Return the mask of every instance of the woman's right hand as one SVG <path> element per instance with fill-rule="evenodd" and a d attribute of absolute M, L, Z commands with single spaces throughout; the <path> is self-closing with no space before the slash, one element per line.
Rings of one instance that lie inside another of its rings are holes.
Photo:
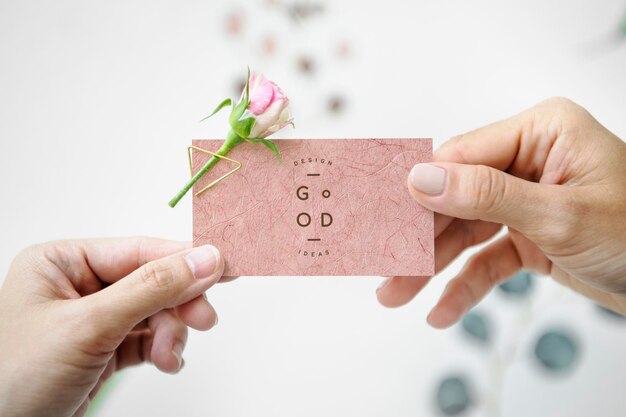
<path fill-rule="evenodd" d="M 182 354 L 186 343 L 188 327 L 207 331 L 217 323 L 217 314 L 203 294 L 221 279 L 224 268 L 224 260 L 217 249 L 209 245 L 194 248 L 188 243 L 149 238 L 117 238 L 57 241 L 34 246 L 25 250 L 14 260 L 0 293 L 0 412 L 1 416 L 83 416 L 105 380 L 118 370 L 150 361 L 163 372 L 177 373 L 183 365 Z"/>
<path fill-rule="evenodd" d="M 544 274 L 615 311 L 626 314 L 626 144 L 596 121 L 586 110 L 566 99 L 556 98 L 545 101 L 514 117 L 451 139 L 436 152 L 433 164 L 416 164 L 409 177 L 409 191 L 418 202 L 435 212 L 435 267 L 437 274 L 467 248 L 490 239 L 506 224 L 508 233 L 472 256 L 459 274 L 450 282 L 428 318 L 429 323 L 435 327 L 446 327 L 456 322 L 494 287 L 522 268 Z M 410 301 L 429 281 L 412 277 L 392 277 L 377 289 L 378 300 L 388 307 L 398 306 Z"/>

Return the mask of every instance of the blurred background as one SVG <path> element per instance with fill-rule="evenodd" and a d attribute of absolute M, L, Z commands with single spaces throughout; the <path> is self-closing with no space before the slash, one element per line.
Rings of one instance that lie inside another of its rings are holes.
<path fill-rule="evenodd" d="M 166 203 L 187 179 L 186 146 L 195 138 L 221 138 L 226 132 L 226 115 L 198 123 L 224 96 L 239 97 L 248 65 L 278 82 L 291 98 L 297 129 L 281 131 L 278 137 L 432 137 L 436 147 L 454 135 L 512 115 L 549 96 L 562 95 L 579 102 L 619 137 L 626 138 L 626 2 L 622 0 L 515 0 L 327 1 L 323 0 L 171 1 L 1 0 L 0 5 L 0 274 L 3 278 L 15 253 L 31 243 L 55 239 L 106 236 L 149 235 L 182 240 L 191 239 L 191 198 L 171 210 Z M 377 304 L 374 290 L 382 279 L 370 277 L 245 278 L 213 288 L 208 295 L 219 314 L 219 326 L 207 333 L 191 332 L 185 354 L 186 366 L 178 376 L 163 375 L 149 365 L 124 372 L 107 387 L 90 412 L 92 416 L 410 416 L 613 416 L 626 414 L 625 375 L 626 322 L 544 277 L 522 273 L 490 295 L 461 324 L 444 332 L 428 328 L 424 319 L 446 283 L 460 269 L 468 254 L 464 254 L 408 305 L 391 311 Z"/>

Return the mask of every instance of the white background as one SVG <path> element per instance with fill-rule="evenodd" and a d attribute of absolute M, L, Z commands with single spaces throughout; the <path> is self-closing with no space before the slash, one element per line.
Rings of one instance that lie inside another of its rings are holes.
<path fill-rule="evenodd" d="M 621 138 L 626 137 L 626 46 L 609 41 L 626 8 L 624 0 L 486 1 L 339 1 L 324 3 L 324 13 L 297 25 L 264 1 L 11 1 L 1 0 L 0 5 L 0 267 L 3 276 L 16 252 L 29 244 L 54 239 L 104 236 L 149 235 L 182 240 L 191 238 L 190 197 L 173 210 L 165 204 L 187 178 L 185 147 L 193 138 L 222 137 L 226 129 L 225 115 L 201 124 L 197 121 L 225 96 L 234 95 L 233 79 L 250 65 L 278 82 L 291 97 L 298 130 L 283 132 L 280 137 L 434 137 L 435 147 L 451 136 L 514 114 L 549 96 L 563 95 L 578 101 Z M 164 375 L 147 366 L 126 373 L 97 414 L 103 416 L 251 416 L 420 416 L 434 414 L 433 401 L 437 381 L 449 372 L 459 371 L 470 379 L 478 405 L 468 415 L 616 416 L 626 413 L 624 389 L 626 326 L 601 316 L 590 303 L 543 278 L 531 302 L 511 304 L 495 293 L 480 306 L 491 317 L 498 339 L 497 347 L 485 350 L 462 338 L 459 328 L 438 332 L 426 326 L 425 317 L 448 279 L 461 267 L 462 259 L 434 280 L 409 306 L 387 311 L 374 300 L 379 278 L 245 278 L 213 288 L 208 294 L 220 317 L 219 325 L 209 333 L 191 332 L 185 356 L 187 367 L 177 376 Z M 577 334 L 583 353 L 575 368 L 565 376 L 545 377 L 529 355 L 538 332 L 550 325 L 564 326 Z M 226 36 L 223 20 L 231 13 L 245 14 L 245 32 L 235 37 Z M 302 76 L 294 67 L 299 53 L 316 57 L 317 68 L 313 76 Z M 336 91 L 347 98 L 346 110 L 339 116 L 328 115 L 324 103 Z M 262 54 L 259 40 L 267 34 L 277 37 L 277 54 L 270 59 Z M 499 351 L 517 346 L 514 362 L 499 368 L 493 365 Z M 341 39 L 351 43 L 350 57 L 336 60 L 332 51 Z"/>

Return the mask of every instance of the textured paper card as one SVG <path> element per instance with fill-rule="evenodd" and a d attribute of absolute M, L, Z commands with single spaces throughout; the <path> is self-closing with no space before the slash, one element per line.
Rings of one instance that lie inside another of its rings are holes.
<path fill-rule="evenodd" d="M 407 177 L 414 163 L 432 161 L 432 139 L 285 139 L 275 141 L 280 148 L 282 161 L 278 161 L 272 152 L 260 144 L 242 144 L 231 151 L 227 156 L 243 163 L 242 168 L 193 200 L 193 245 L 211 244 L 219 248 L 226 262 L 225 276 L 326 275 L 356 275 L 389 276 L 398 275 L 434 275 L 434 256 L 433 213 L 415 202 L 407 188 Z M 222 160 L 194 186 L 195 192 L 235 167 L 232 162 Z M 196 140 L 193 145 L 215 152 L 223 140 Z M 193 165 L 197 170 L 212 156 L 194 151 Z"/>

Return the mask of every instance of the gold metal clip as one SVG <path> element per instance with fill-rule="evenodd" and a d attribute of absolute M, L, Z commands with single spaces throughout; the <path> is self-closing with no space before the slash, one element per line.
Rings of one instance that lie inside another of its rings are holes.
<path fill-rule="evenodd" d="M 226 160 L 238 165 L 232 170 L 223 175 L 219 178 L 213 181 L 206 186 L 195 194 L 195 196 L 198 196 L 214 186 L 229 176 L 233 174 L 237 171 L 242 167 L 242 163 L 223 155 L 218 154 L 208 150 L 194 146 L 189 146 L 187 149 L 189 162 L 190 174 L 193 178 L 193 175 L 192 150 L 194 150 L 208 154 L 218 158 Z"/>

